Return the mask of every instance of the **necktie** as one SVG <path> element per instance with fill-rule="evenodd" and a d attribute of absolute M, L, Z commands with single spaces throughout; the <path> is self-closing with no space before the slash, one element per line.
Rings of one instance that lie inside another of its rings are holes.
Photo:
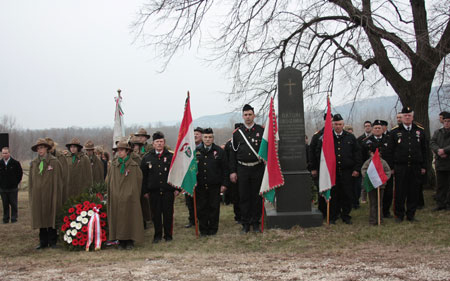
<path fill-rule="evenodd" d="M 128 155 L 126 158 L 122 159 L 123 158 L 118 158 L 119 163 L 121 164 L 120 169 L 120 174 L 124 174 L 125 172 L 125 163 L 129 160 L 130 156 Z"/>
<path fill-rule="evenodd" d="M 44 166 L 44 160 L 43 158 L 40 162 L 39 167 L 39 174 L 42 175 Z"/>

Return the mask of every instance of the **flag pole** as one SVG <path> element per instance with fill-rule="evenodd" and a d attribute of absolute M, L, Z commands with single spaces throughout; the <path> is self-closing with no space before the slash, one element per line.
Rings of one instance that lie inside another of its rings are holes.
<path fill-rule="evenodd" d="M 198 239 L 199 235 L 198 227 L 197 212 L 196 195 L 196 190 L 194 187 L 193 193 L 194 209 L 194 214 L 195 228 L 196 236 Z"/>
<path fill-rule="evenodd" d="M 327 224 L 329 227 L 330 223 L 330 200 L 325 201 L 327 202 Z"/>
<path fill-rule="evenodd" d="M 380 187 L 378 187 L 377 189 L 378 205 L 377 203 L 378 207 L 378 225 L 381 225 L 381 212 L 380 203 L 381 205 L 380 198 Z"/>
<path fill-rule="evenodd" d="M 265 206 L 265 200 L 263 196 L 262 201 L 262 211 L 261 226 L 261 231 L 263 234 L 264 230 L 264 222 Z"/>

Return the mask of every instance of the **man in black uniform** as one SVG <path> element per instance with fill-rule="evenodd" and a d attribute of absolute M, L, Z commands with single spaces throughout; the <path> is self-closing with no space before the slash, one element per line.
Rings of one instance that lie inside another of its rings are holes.
<path fill-rule="evenodd" d="M 241 217 L 243 225 L 242 233 L 248 233 L 252 224 L 254 232 L 260 232 L 260 220 L 262 212 L 262 199 L 259 193 L 264 172 L 264 163 L 257 155 L 261 142 L 264 130 L 261 126 L 254 123 L 255 116 L 253 107 L 247 104 L 243 108 L 243 112 L 244 126 L 242 126 L 233 133 L 232 140 L 232 151 L 230 159 L 230 180 L 234 183 L 238 182 L 240 199 L 241 213 Z"/>
<path fill-rule="evenodd" d="M 198 164 L 197 185 L 196 189 L 197 203 L 197 207 L 200 232 L 202 236 L 211 235 L 215 235 L 218 230 L 220 207 L 220 193 L 225 191 L 229 180 L 228 161 L 224 150 L 212 142 L 214 141 L 213 129 L 209 128 L 203 130 L 203 143 L 197 148 L 196 155 Z"/>
<path fill-rule="evenodd" d="M 388 122 L 384 120 L 380 120 L 381 124 L 382 124 L 383 134 L 387 136 L 389 136 L 390 132 L 388 129 Z"/>
<path fill-rule="evenodd" d="M 241 218 L 240 202 L 239 197 L 239 190 L 238 183 L 236 182 L 234 183 L 229 181 L 228 183 L 229 185 L 226 192 L 230 193 L 231 201 L 233 205 L 234 217 L 235 221 L 240 224 L 242 223 Z M 224 149 L 227 156 L 227 160 L 231 158 L 232 149 L 232 145 L 231 138 L 225 145 Z M 235 122 L 234 127 L 235 130 L 244 125 L 241 123 L 236 123 Z"/>
<path fill-rule="evenodd" d="M 381 120 L 375 120 L 373 123 L 372 135 L 365 139 L 362 144 L 362 162 L 364 163 L 370 157 L 369 154 L 372 148 L 378 148 L 381 157 L 387 161 L 386 159 L 389 158 L 388 149 L 388 137 L 383 132 L 382 124 Z M 390 209 L 392 204 L 393 196 L 393 176 L 388 181 L 384 190 L 383 203 L 383 218 L 391 218 Z"/>
<path fill-rule="evenodd" d="M 415 213 L 417 208 L 419 197 L 419 190 L 421 182 L 421 176 L 426 173 L 427 146 L 427 141 L 424 129 L 413 122 L 413 118 L 414 114 L 411 108 L 405 106 L 402 111 L 402 124 L 393 128 L 390 134 L 388 145 L 388 162 L 395 176 L 396 193 L 394 198 L 395 202 L 395 213 L 397 222 L 402 222 L 405 215 L 405 200 L 406 202 L 406 218 L 410 221 L 415 221 Z"/>
<path fill-rule="evenodd" d="M 141 169 L 143 173 L 143 182 L 142 186 L 144 195 L 150 199 L 150 205 L 155 232 L 153 243 L 157 243 L 160 242 L 163 236 L 163 227 L 164 229 L 164 237 L 166 241 L 172 241 L 173 213 L 174 196 L 178 195 L 179 191 L 167 183 L 170 166 L 172 160 L 173 154 L 165 148 L 165 141 L 163 133 L 159 132 L 155 132 L 153 135 L 153 149 L 150 150 L 141 161 Z"/>
<path fill-rule="evenodd" d="M 354 135 L 343 130 L 344 124 L 343 117 L 339 114 L 335 114 L 333 118 L 333 130 L 336 161 L 336 185 L 331 189 L 330 212 L 330 222 L 333 223 L 338 219 L 339 214 L 345 224 L 352 224 L 350 213 L 352 208 L 354 179 L 359 176 L 359 172 L 362 166 L 361 157 L 361 150 Z"/>

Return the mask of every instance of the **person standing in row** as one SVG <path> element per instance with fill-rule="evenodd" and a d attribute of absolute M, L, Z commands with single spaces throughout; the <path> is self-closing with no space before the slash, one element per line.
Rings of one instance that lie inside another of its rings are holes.
<path fill-rule="evenodd" d="M 254 108 L 247 104 L 243 108 L 243 112 L 244 126 L 234 131 L 232 138 L 232 150 L 229 163 L 230 171 L 230 181 L 239 185 L 239 193 L 243 228 L 242 233 L 249 233 L 251 225 L 254 232 L 260 232 L 260 222 L 262 211 L 262 199 L 259 193 L 264 172 L 265 167 L 263 161 L 259 158 L 258 153 L 261 143 L 264 129 L 259 125 L 254 122 L 255 117 Z"/>
<path fill-rule="evenodd" d="M 22 179 L 23 171 L 20 162 L 16 160 L 11 157 L 9 147 L 3 147 L 1 151 L 2 151 L 2 160 L 0 160 L 0 195 L 2 200 L 3 208 L 3 224 L 9 223 L 9 220 L 13 223 L 17 222 L 18 216 L 18 186 Z"/>
<path fill-rule="evenodd" d="M 436 198 L 437 206 L 433 211 L 438 211 L 446 209 L 450 209 L 450 113 L 444 112 L 442 117 L 443 121 L 443 127 L 435 131 L 432 138 L 430 142 L 430 146 L 435 155 L 436 161 L 435 165 L 436 169 L 437 185 Z"/>
<path fill-rule="evenodd" d="M 85 143 L 84 148 L 89 159 L 92 170 L 93 183 L 96 184 L 104 183 L 104 166 L 102 162 L 94 153 L 95 148 L 94 143 L 90 140 L 89 140 Z"/>
<path fill-rule="evenodd" d="M 68 198 L 80 195 L 85 189 L 90 187 L 93 183 L 91 164 L 89 158 L 81 151 L 83 147 L 80 143 L 80 140 L 76 138 L 73 138 L 70 143 L 66 144 L 66 146 L 69 150 L 69 153 L 65 156 L 68 164 L 68 177 L 69 175 L 67 190 L 68 190 L 67 195 Z"/>
<path fill-rule="evenodd" d="M 31 224 L 33 229 L 39 229 L 39 238 L 40 242 L 36 249 L 43 249 L 49 247 L 55 248 L 57 242 L 56 215 L 62 206 L 62 188 L 63 184 L 62 169 L 61 165 L 57 158 L 47 152 L 52 148 L 45 139 L 38 139 L 36 143 L 31 149 L 38 153 L 38 157 L 33 160 L 30 166 L 28 187 L 29 191 L 29 197 L 31 216 Z"/>
<path fill-rule="evenodd" d="M 165 143 L 164 134 L 160 132 L 155 132 L 153 135 L 153 148 L 143 159 L 141 163 L 141 169 L 143 173 L 142 190 L 146 197 L 150 199 L 150 204 L 154 228 L 155 229 L 153 243 L 159 243 L 163 237 L 163 233 L 166 242 L 173 240 L 172 231 L 173 233 L 173 209 L 175 195 L 178 195 L 179 191 L 167 183 L 170 166 L 172 161 L 173 153 L 168 151 L 165 147 Z"/>
<path fill-rule="evenodd" d="M 107 179 L 106 177 L 108 200 L 107 204 L 108 212 L 109 240 L 119 240 L 119 249 L 132 249 L 134 246 L 134 242 L 142 242 L 144 239 L 144 232 L 142 215 L 140 203 L 142 180 L 142 173 L 138 164 L 132 160 L 130 156 L 131 148 L 127 142 L 119 142 L 114 149 L 117 157 L 113 160 L 108 170 Z"/>
<path fill-rule="evenodd" d="M 138 138 L 140 145 L 139 143 L 140 149 L 140 157 L 142 158 L 153 148 L 151 143 L 147 143 L 150 138 L 150 136 L 144 128 L 140 128 L 134 135 L 135 136 Z"/>
<path fill-rule="evenodd" d="M 61 165 L 62 171 L 62 178 L 63 182 L 62 191 L 62 204 L 64 204 L 68 198 L 68 182 L 69 178 L 68 173 L 69 173 L 68 164 L 66 158 L 66 156 L 62 152 L 57 150 L 56 148 L 57 144 L 51 138 L 47 137 L 48 138 L 45 138 L 46 142 L 51 146 L 51 148 L 48 152 L 57 158 Z"/>
<path fill-rule="evenodd" d="M 228 161 L 224 150 L 215 144 L 213 131 L 210 127 L 203 130 L 203 143 L 197 148 L 196 153 L 198 168 L 196 194 L 199 225 L 200 232 L 202 236 L 210 235 L 214 235 L 218 232 L 220 209 L 220 193 L 225 191 L 229 180 Z"/>
<path fill-rule="evenodd" d="M 418 204 L 421 181 L 421 177 L 426 173 L 427 159 L 427 141 L 424 129 L 413 122 L 414 112 L 410 107 L 404 107 L 401 112 L 402 114 L 402 124 L 393 128 L 390 134 L 388 144 L 388 163 L 392 170 L 392 174 L 395 175 L 395 184 L 396 192 L 394 200 L 395 204 L 395 210 L 396 222 L 403 222 L 406 213 L 406 219 L 411 222 L 416 221 L 415 214 Z M 405 201 L 406 203 L 406 212 L 405 209 Z"/>

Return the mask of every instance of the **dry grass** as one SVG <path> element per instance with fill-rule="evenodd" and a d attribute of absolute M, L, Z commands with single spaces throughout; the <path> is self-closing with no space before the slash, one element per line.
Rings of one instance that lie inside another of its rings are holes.
<path fill-rule="evenodd" d="M 328 227 L 304 229 L 297 227 L 290 230 L 268 230 L 263 234 L 240 235 L 240 226 L 234 223 L 231 206 L 222 206 L 220 227 L 218 236 L 196 239 L 193 229 L 186 229 L 182 226 L 187 222 L 187 211 L 182 197 L 177 197 L 175 209 L 174 241 L 168 243 L 152 244 L 153 228 L 145 232 L 146 242 L 139 245 L 132 251 L 119 251 L 115 249 L 108 249 L 98 252 L 68 252 L 62 249 L 52 249 L 41 251 L 33 250 L 38 243 L 38 231 L 30 229 L 30 219 L 26 191 L 19 194 L 19 222 L 15 224 L 0 224 L 0 240 L 2 244 L 0 248 L 0 280 L 54 279 L 79 280 L 108 280 L 115 278 L 122 280 L 134 280 L 138 279 L 153 280 L 354 280 L 450 280 L 450 266 L 448 262 L 450 255 L 450 212 L 432 213 L 431 191 L 426 193 L 428 207 L 418 212 L 419 223 L 408 223 L 396 224 L 391 220 L 385 220 L 385 225 L 378 227 L 369 226 L 367 205 L 352 213 L 355 223 L 350 226 L 341 223 Z"/>

